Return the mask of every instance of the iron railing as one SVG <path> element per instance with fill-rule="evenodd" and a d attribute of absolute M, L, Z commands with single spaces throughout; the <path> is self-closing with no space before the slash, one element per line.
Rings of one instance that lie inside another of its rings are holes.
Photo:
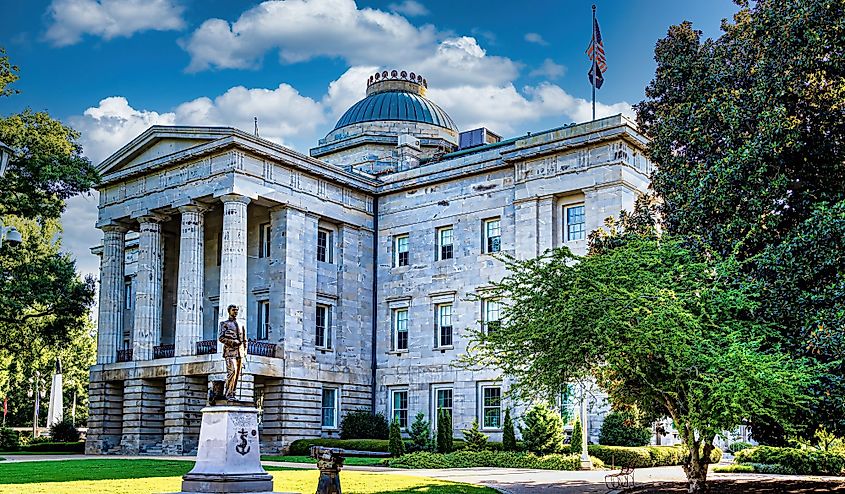
<path fill-rule="evenodd" d="M 217 353 L 217 340 L 204 340 L 196 342 L 196 355 L 200 355 L 213 354 Z"/>
<path fill-rule="evenodd" d="M 165 358 L 173 357 L 175 352 L 175 344 L 166 344 L 164 345 L 154 346 L 153 357 L 154 359 Z"/>
<path fill-rule="evenodd" d="M 117 355 L 116 362 L 127 362 L 132 361 L 133 357 L 133 351 L 130 347 L 129 349 L 118 350 Z"/>
<path fill-rule="evenodd" d="M 261 356 L 268 357 L 276 357 L 276 344 L 263 342 L 252 339 L 248 341 L 247 350 L 248 354 Z"/>

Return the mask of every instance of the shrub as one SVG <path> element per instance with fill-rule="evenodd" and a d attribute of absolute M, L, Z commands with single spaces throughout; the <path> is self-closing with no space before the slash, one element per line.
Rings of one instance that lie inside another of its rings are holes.
<path fill-rule="evenodd" d="M 599 444 L 603 445 L 620 446 L 647 446 L 651 437 L 651 431 L 649 427 L 644 427 L 640 425 L 639 417 L 635 412 L 627 410 L 613 410 L 605 416 L 600 431 Z"/>
<path fill-rule="evenodd" d="M 407 454 L 398 458 L 394 458 L 387 461 L 388 466 L 396 468 L 456 468 L 495 467 L 526 468 L 552 470 L 578 470 L 580 466 L 580 459 L 578 455 L 568 455 L 554 454 L 539 456 L 532 453 L 514 452 L 472 451 L 459 451 L 447 454 L 420 452 Z M 598 468 L 603 468 L 604 464 L 599 458 L 593 458 L 594 466 Z"/>
<path fill-rule="evenodd" d="M 53 442 L 77 442 L 80 438 L 80 433 L 70 420 L 62 420 L 64 421 L 54 423 L 49 430 L 50 437 Z"/>
<path fill-rule="evenodd" d="M 75 442 L 40 442 L 32 443 L 21 448 L 22 451 L 29 452 L 44 452 L 77 453 L 84 453 L 85 442 L 80 441 Z"/>
<path fill-rule="evenodd" d="M 340 435 L 341 439 L 388 439 L 388 422 L 382 413 L 371 414 L 369 410 L 356 410 L 348 412 L 341 420 L 340 425 Z"/>
<path fill-rule="evenodd" d="M 416 416 L 414 421 L 411 426 L 409 434 L 411 440 L 409 447 L 409 452 L 420 451 L 432 451 L 432 441 L 429 421 L 425 420 L 425 415 L 423 412 L 419 412 Z"/>
<path fill-rule="evenodd" d="M 581 425 L 579 420 L 576 420 L 573 429 L 570 440 L 569 449 L 572 454 L 580 454 L 582 449 L 582 430 Z"/>
<path fill-rule="evenodd" d="M 530 451 L 540 453 L 553 453 L 560 452 L 563 448 L 563 427 L 561 419 L 558 413 L 552 410 L 547 404 L 544 403 L 533 406 L 523 417 L 524 427 L 520 426 L 520 429 L 525 447 Z"/>
<path fill-rule="evenodd" d="M 729 445 L 729 450 L 734 454 L 745 449 L 753 447 L 752 443 L 739 441 L 738 442 L 734 442 Z"/>
<path fill-rule="evenodd" d="M 466 445 L 465 449 L 469 451 L 482 451 L 486 449 L 489 436 L 482 433 L 479 429 L 479 425 L 477 419 L 474 419 L 471 429 L 463 430 L 464 438 Z"/>
<path fill-rule="evenodd" d="M 688 450 L 682 446 L 658 446 L 636 447 L 592 445 L 588 447 L 590 455 L 599 458 L 607 464 L 617 466 L 632 466 L 636 468 L 642 468 L 660 466 L 669 466 L 682 465 L 688 459 Z M 710 463 L 718 463 L 723 453 L 716 447 L 710 458 Z"/>
<path fill-rule="evenodd" d="M 377 452 L 388 452 L 389 441 L 385 439 L 357 439 L 353 440 L 331 439 L 319 439 L 301 439 L 292 442 L 289 448 L 288 454 L 298 456 L 305 456 L 309 455 L 311 446 L 320 446 L 353 450 Z"/>
<path fill-rule="evenodd" d="M 19 450 L 21 446 L 20 436 L 17 431 L 7 427 L 2 427 L 0 430 L 0 450 L 10 452 Z"/>
<path fill-rule="evenodd" d="M 717 473 L 753 473 L 756 471 L 754 466 L 745 464 L 733 464 L 731 465 L 714 467 L 713 471 Z"/>
<path fill-rule="evenodd" d="M 438 453 L 448 453 L 454 450 L 454 439 L 452 433 L 452 426 L 451 413 L 443 408 L 438 410 L 438 422 L 436 448 Z"/>
<path fill-rule="evenodd" d="M 509 408 L 507 408 L 505 413 L 503 425 L 502 446 L 503 451 L 516 451 L 518 450 L 514 427 Z"/>
<path fill-rule="evenodd" d="M 845 454 L 841 453 L 799 449 L 795 448 L 782 448 L 766 446 L 759 446 L 746 449 L 736 453 L 735 458 L 736 463 L 755 463 L 771 465 L 779 465 L 800 475 L 841 475 L 845 469 Z"/>
<path fill-rule="evenodd" d="M 389 442 L 388 449 L 391 455 L 395 457 L 401 456 L 405 453 L 404 442 L 402 439 L 400 426 L 398 420 L 395 420 L 391 425 L 389 433 Z"/>

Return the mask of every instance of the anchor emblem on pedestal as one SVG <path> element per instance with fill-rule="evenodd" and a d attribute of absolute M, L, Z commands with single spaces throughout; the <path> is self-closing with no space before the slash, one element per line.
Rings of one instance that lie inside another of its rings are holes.
<path fill-rule="evenodd" d="M 250 446 L 248 444 L 247 439 L 248 431 L 243 428 L 237 432 L 240 436 L 240 442 L 235 447 L 236 452 L 243 456 L 247 454 L 250 450 Z"/>

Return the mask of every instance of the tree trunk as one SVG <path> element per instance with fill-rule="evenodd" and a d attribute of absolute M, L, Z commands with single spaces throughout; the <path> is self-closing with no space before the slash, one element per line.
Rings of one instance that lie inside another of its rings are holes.
<path fill-rule="evenodd" d="M 684 465 L 684 470 L 687 476 L 688 482 L 688 494 L 699 494 L 707 492 L 706 479 L 708 471 L 708 464 L 700 458 L 693 459 L 692 456 L 688 465 Z"/>

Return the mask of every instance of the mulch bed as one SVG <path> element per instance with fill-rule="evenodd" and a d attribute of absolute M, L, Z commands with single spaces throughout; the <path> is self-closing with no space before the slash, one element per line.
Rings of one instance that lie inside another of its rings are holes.
<path fill-rule="evenodd" d="M 845 493 L 845 481 L 782 480 L 750 480 L 712 480 L 707 482 L 711 494 L 744 494 L 751 493 L 770 494 L 793 493 L 798 494 Z M 622 491 L 626 494 L 650 494 L 654 493 L 667 494 L 685 494 L 687 490 L 687 484 L 682 482 L 670 482 L 636 487 Z"/>

